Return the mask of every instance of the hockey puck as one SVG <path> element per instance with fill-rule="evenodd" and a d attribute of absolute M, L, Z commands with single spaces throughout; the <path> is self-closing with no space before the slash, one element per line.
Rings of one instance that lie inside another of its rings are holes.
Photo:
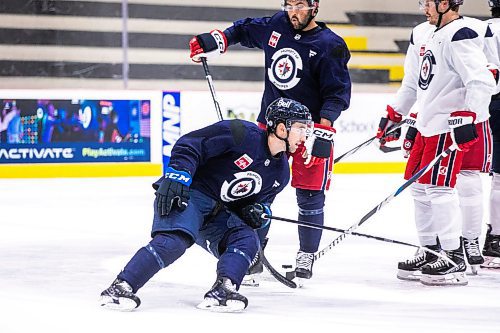
<path fill-rule="evenodd" d="M 292 269 L 292 265 L 287 264 L 283 264 L 282 267 L 284 269 Z"/>

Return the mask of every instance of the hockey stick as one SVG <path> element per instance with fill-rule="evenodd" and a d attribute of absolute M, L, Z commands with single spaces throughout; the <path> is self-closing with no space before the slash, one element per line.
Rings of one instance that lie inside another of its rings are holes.
<path fill-rule="evenodd" d="M 375 140 L 377 139 L 377 136 L 375 136 L 371 138 L 362 143 L 348 151 L 342 155 L 334 159 L 334 164 L 338 163 L 341 160 L 352 155 L 362 148 L 363 148 L 369 145 Z M 402 121 L 396 124 L 395 124 L 389 128 L 386 132 L 386 133 L 390 133 L 403 126 L 406 122 Z"/>
<path fill-rule="evenodd" d="M 284 218 L 280 217 L 263 214 L 263 218 L 267 218 L 269 219 L 292 223 L 302 226 L 320 230 L 325 230 L 337 232 L 342 233 L 346 232 L 346 230 L 338 228 L 321 225 L 314 224 L 309 222 Z M 365 234 L 362 233 L 352 232 L 352 235 L 381 241 L 391 243 L 408 246 L 416 248 L 420 248 L 420 246 L 396 240 L 394 240 L 382 237 Z"/>
<path fill-rule="evenodd" d="M 208 84 L 212 97 L 219 120 L 222 122 L 223 118 L 219 102 L 216 95 L 212 77 L 208 66 L 207 60 L 205 57 L 201 57 L 201 62 L 202 62 Z"/>
<path fill-rule="evenodd" d="M 351 232 L 352 235 L 372 239 L 378 240 L 384 242 L 402 245 L 419 249 L 420 250 L 431 253 L 446 260 L 452 264 L 456 266 L 456 264 L 447 257 L 439 253 L 425 247 L 420 246 L 413 244 L 401 241 L 386 238 L 378 236 L 376 236 L 360 233 L 355 232 Z M 346 230 L 338 228 L 320 225 L 314 224 L 309 222 L 284 218 L 280 217 L 263 214 L 262 218 L 266 218 L 291 223 L 320 230 L 325 230 L 343 233 L 347 232 Z M 286 281 L 290 281 L 288 277 Z"/>
<path fill-rule="evenodd" d="M 360 226 L 376 213 L 383 207 L 388 204 L 391 200 L 397 196 L 413 183 L 430 170 L 444 158 L 457 149 L 457 147 L 454 143 L 453 145 L 437 156 L 427 165 L 421 169 L 394 192 L 375 207 L 369 212 L 358 222 L 354 224 L 338 237 L 331 242 L 328 246 L 318 252 L 314 256 L 314 262 L 320 258 L 327 252 L 343 240 L 356 229 Z"/>

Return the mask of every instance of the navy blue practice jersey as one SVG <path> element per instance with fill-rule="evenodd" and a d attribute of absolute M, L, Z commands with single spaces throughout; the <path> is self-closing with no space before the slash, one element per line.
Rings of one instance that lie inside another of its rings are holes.
<path fill-rule="evenodd" d="M 224 31 L 230 45 L 239 43 L 243 46 L 251 48 L 258 48 L 264 50 L 266 71 L 265 76 L 265 88 L 260 113 L 258 117 L 258 122 L 265 123 L 265 111 L 270 103 L 280 97 L 286 97 L 297 101 L 307 106 L 310 110 L 314 121 L 319 122 L 320 118 L 326 118 L 334 122 L 339 116 L 341 112 L 349 107 L 351 94 L 351 82 L 347 64 L 350 58 L 350 54 L 343 39 L 327 28 L 325 24 L 318 22 L 318 27 L 309 31 L 298 32 L 293 29 L 285 12 L 279 12 L 272 17 L 256 18 L 248 18 L 237 21 L 230 27 Z"/>
<path fill-rule="evenodd" d="M 219 122 L 199 130 L 194 131 L 183 136 L 178 140 L 173 148 L 169 166 L 177 170 L 188 171 L 193 177 L 190 188 L 198 190 L 218 201 L 223 201 L 228 208 L 236 210 L 253 203 L 272 203 L 276 195 L 288 184 L 290 173 L 287 155 L 282 152 L 273 158 L 269 150 L 266 132 L 261 130 L 253 123 L 240 120 L 228 120 Z M 161 179 L 156 184 L 160 183 Z"/>

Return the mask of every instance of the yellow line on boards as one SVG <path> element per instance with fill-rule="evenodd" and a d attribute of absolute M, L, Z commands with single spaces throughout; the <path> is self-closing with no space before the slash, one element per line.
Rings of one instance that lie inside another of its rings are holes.
<path fill-rule="evenodd" d="M 162 172 L 162 165 L 150 163 L 77 163 L 73 164 L 8 164 L 0 165 L 0 178 L 60 178 L 97 177 L 117 177 L 140 176 L 160 176 Z"/>
<path fill-rule="evenodd" d="M 406 162 L 388 162 L 372 163 L 374 162 L 366 163 L 359 162 L 357 163 L 346 163 L 342 162 L 334 166 L 334 174 L 366 174 L 375 173 L 379 174 L 388 173 L 403 173 L 406 166 Z"/>
<path fill-rule="evenodd" d="M 101 177 L 118 177 L 141 176 L 160 176 L 162 172 L 162 164 L 142 163 L 81 163 L 79 164 L 8 164 L 0 165 L 0 178 L 56 178 Z M 347 163 L 343 162 L 334 166 L 334 174 L 341 174 L 398 173 L 403 173 L 405 168 L 406 162 L 393 162 L 367 163 L 359 162 Z"/>

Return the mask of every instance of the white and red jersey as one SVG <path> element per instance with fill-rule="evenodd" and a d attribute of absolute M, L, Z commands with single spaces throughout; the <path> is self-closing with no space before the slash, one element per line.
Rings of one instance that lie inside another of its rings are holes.
<path fill-rule="evenodd" d="M 465 19 L 461 17 L 438 29 L 426 22 L 414 28 L 405 63 L 405 78 L 393 106 L 397 112 L 406 115 L 416 100 L 418 115 L 416 126 L 423 136 L 427 137 L 449 132 L 448 119 L 451 113 L 455 111 L 473 111 L 477 114 L 476 122 L 485 122 L 489 116 L 488 107 L 491 96 L 496 86 L 493 77 L 487 68 L 487 59 L 483 52 L 486 26 L 483 22 L 470 18 Z"/>
<path fill-rule="evenodd" d="M 500 68 L 500 18 L 493 18 L 486 21 L 487 25 L 488 23 L 489 30 L 487 33 L 485 40 L 485 44 L 484 51 L 487 58 L 488 62 L 494 64 Z M 497 83 L 497 87 L 495 93 L 496 94 L 500 93 L 500 84 Z"/>

